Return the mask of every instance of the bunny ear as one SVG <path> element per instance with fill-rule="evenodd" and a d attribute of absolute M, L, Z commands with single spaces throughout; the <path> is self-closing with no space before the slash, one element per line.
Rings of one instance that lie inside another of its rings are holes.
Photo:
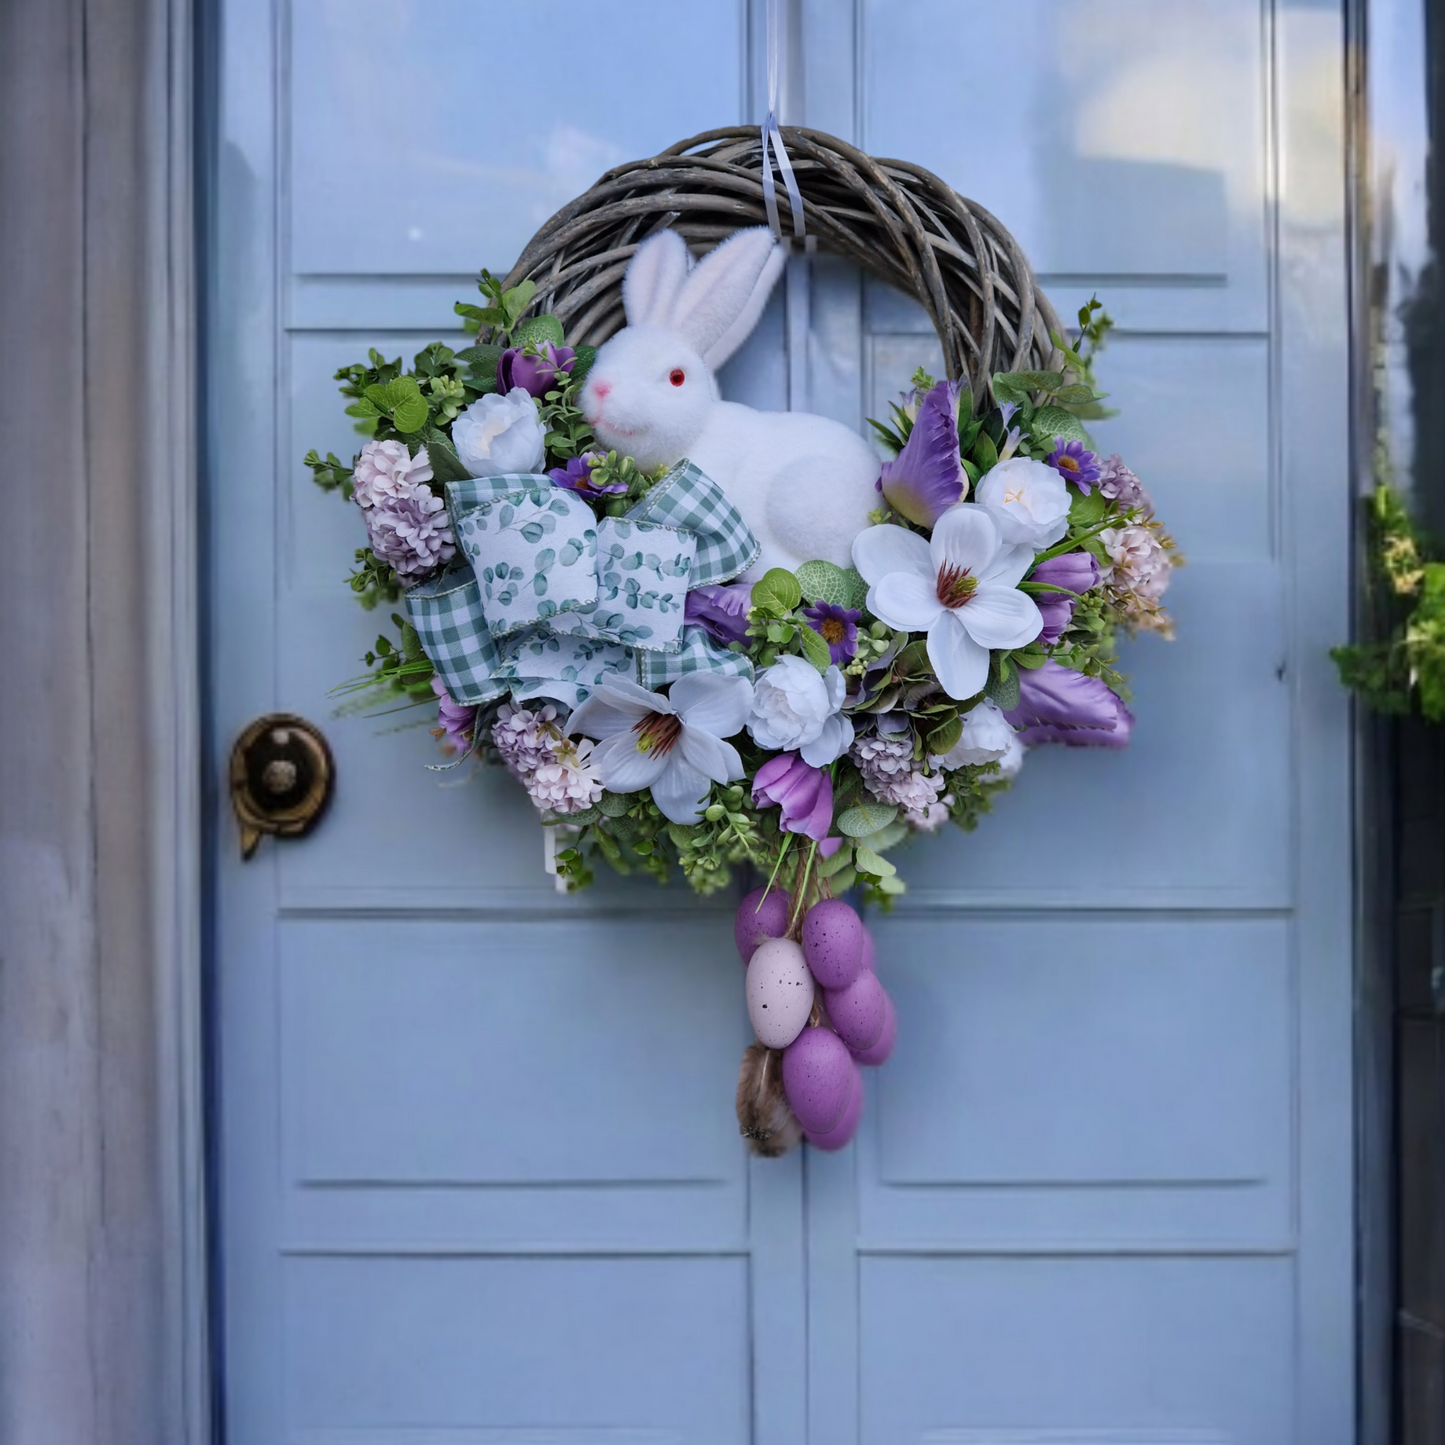
<path fill-rule="evenodd" d="M 785 262 L 785 253 L 766 226 L 737 231 L 701 260 L 688 274 L 675 301 L 669 320 L 673 328 L 683 333 L 714 372 L 741 345 L 756 324 Z"/>
<path fill-rule="evenodd" d="M 674 230 L 663 230 L 640 244 L 627 267 L 623 281 L 623 302 L 628 324 L 634 326 L 665 326 L 669 322 L 676 299 L 687 277 L 692 264 L 685 242 Z"/>

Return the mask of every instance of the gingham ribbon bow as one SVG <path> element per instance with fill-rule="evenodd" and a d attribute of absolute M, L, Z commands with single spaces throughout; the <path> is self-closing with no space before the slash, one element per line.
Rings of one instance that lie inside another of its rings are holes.
<path fill-rule="evenodd" d="M 454 702 L 480 703 L 511 693 L 517 701 L 546 695 L 576 707 L 606 674 L 625 670 L 654 689 L 692 670 L 751 674 L 746 658 L 714 646 L 700 629 L 683 626 L 686 592 L 695 586 L 732 579 L 752 565 L 761 549 L 740 515 L 714 482 L 685 459 L 672 468 L 624 517 L 597 519 L 585 500 L 540 474 L 515 474 L 447 483 L 447 501 L 461 555 L 448 571 L 408 593 L 408 610 L 423 647 Z"/>

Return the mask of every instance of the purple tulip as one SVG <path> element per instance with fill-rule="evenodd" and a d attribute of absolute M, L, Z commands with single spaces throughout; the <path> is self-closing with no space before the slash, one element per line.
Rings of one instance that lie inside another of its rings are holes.
<path fill-rule="evenodd" d="M 746 640 L 750 607 L 751 587 L 739 584 L 728 586 L 705 584 L 689 590 L 686 597 L 684 617 L 685 622 L 699 626 L 715 641 L 723 646 Z"/>
<path fill-rule="evenodd" d="M 1073 746 L 1098 746 L 1121 749 L 1129 744 L 1134 718 L 1122 701 L 1104 682 L 1047 660 L 1040 669 L 1019 669 L 1020 702 L 1005 714 L 1009 722 L 1020 731 L 1020 740 L 1027 745 L 1058 741 Z"/>
<path fill-rule="evenodd" d="M 1029 580 L 1067 589 L 1071 592 L 1081 594 L 1099 585 L 1100 573 L 1096 559 L 1088 552 L 1076 551 L 1047 559 L 1037 565 Z M 1041 593 L 1033 597 L 1045 622 L 1039 639 L 1049 647 L 1056 642 L 1069 625 L 1077 605 L 1077 598 L 1059 593 Z"/>
<path fill-rule="evenodd" d="M 570 373 L 575 362 L 575 349 L 557 346 L 550 342 L 543 342 L 539 354 L 520 347 L 507 348 L 499 357 L 496 370 L 497 391 L 505 395 L 515 388 L 520 387 L 539 400 L 557 386 L 558 372 Z"/>
<path fill-rule="evenodd" d="M 965 479 L 961 461 L 957 421 L 958 385 L 942 380 L 925 395 L 905 446 L 895 460 L 884 463 L 877 486 L 893 509 L 913 523 L 931 528 L 941 514 L 962 498 Z"/>
<path fill-rule="evenodd" d="M 787 752 L 771 758 L 760 767 L 753 781 L 752 796 L 755 806 L 764 807 L 776 804 L 781 807 L 781 825 L 784 831 L 803 834 L 819 842 L 825 841 L 832 820 L 833 802 L 832 780 L 829 771 L 806 764 L 797 752 Z"/>
<path fill-rule="evenodd" d="M 599 485 L 594 480 L 594 469 L 605 460 L 605 453 L 592 451 L 567 460 L 565 468 L 552 468 L 548 474 L 554 484 L 587 497 L 624 494 L 629 485 L 621 480 Z"/>
<path fill-rule="evenodd" d="M 1045 460 L 1045 464 L 1057 470 L 1064 479 L 1075 483 L 1084 495 L 1090 495 L 1091 486 L 1100 480 L 1100 457 L 1077 440 L 1068 441 L 1056 436 L 1056 448 Z"/>
<path fill-rule="evenodd" d="M 857 625 L 862 612 L 823 601 L 819 601 L 803 611 L 809 626 L 828 643 L 832 663 L 842 667 L 853 659 L 857 646 Z"/>

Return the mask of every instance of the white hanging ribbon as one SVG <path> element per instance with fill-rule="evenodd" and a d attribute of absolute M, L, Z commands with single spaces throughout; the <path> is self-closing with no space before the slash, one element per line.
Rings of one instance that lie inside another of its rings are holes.
<path fill-rule="evenodd" d="M 783 240 L 773 172 L 774 157 L 782 173 L 791 208 L 794 238 L 801 242 L 807 239 L 802 198 L 793 168 L 782 139 L 777 118 L 779 87 L 780 18 L 778 0 L 767 0 L 767 47 L 768 115 L 761 129 L 762 145 L 762 178 L 765 206 L 770 228 L 779 241 Z"/>

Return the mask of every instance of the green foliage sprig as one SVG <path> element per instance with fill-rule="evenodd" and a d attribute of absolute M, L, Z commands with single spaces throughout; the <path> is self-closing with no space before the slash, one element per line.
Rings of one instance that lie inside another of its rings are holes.
<path fill-rule="evenodd" d="M 1371 595 L 1379 639 L 1340 647 L 1331 651 L 1345 685 L 1358 691 L 1371 706 L 1384 713 L 1405 714 L 1415 705 L 1428 722 L 1445 721 L 1445 561 L 1436 560 L 1436 549 L 1415 525 L 1396 489 L 1381 483 L 1371 497 L 1369 548 Z"/>

